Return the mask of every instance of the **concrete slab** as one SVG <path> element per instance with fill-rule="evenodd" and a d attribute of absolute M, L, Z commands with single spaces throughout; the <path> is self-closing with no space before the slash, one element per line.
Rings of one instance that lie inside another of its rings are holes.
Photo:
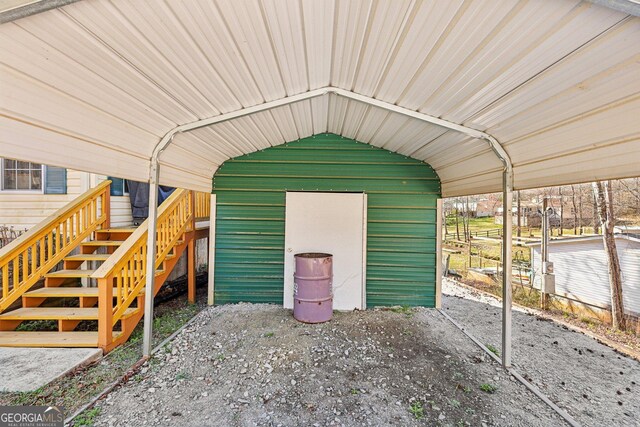
<path fill-rule="evenodd" d="M 102 358 L 102 350 L 94 348 L 0 348 L 0 364 L 2 371 L 0 378 L 0 391 L 11 392 L 25 392 L 35 390 L 64 375 L 77 367 Z"/>

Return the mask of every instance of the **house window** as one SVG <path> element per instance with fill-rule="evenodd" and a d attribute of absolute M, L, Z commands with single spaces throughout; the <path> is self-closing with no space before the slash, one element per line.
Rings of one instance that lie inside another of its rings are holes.
<path fill-rule="evenodd" d="M 124 196 L 129 194 L 129 189 L 127 180 L 120 178 L 110 177 L 106 178 L 112 181 L 110 188 L 110 192 L 111 196 Z"/>
<path fill-rule="evenodd" d="M 42 184 L 43 168 L 41 164 L 9 159 L 3 159 L 2 166 L 2 190 L 42 191 Z"/>
<path fill-rule="evenodd" d="M 50 166 L 46 166 L 36 163 L 11 159 L 4 159 L 0 158 L 0 189 L 8 191 L 39 192 L 46 194 L 67 194 L 67 170 L 63 168 Z"/>

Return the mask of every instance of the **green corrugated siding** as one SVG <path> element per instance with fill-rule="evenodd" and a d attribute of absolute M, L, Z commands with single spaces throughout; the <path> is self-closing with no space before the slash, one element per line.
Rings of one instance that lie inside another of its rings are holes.
<path fill-rule="evenodd" d="M 285 206 L 285 191 L 364 192 L 368 193 L 367 244 L 367 307 L 398 304 L 435 306 L 436 222 L 436 200 L 440 194 L 440 179 L 428 164 L 372 146 L 331 134 L 323 134 L 271 148 L 229 160 L 223 164 L 214 176 L 213 191 L 217 196 L 215 289 L 216 303 L 257 302 L 282 303 L 283 293 Z"/>

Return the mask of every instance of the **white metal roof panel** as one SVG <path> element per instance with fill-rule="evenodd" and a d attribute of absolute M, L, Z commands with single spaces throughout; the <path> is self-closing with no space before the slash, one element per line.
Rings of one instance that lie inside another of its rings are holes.
<path fill-rule="evenodd" d="M 0 155 L 146 181 L 150 156 L 161 137 L 176 126 L 330 86 L 482 130 L 497 138 L 513 161 L 516 189 L 640 175 L 640 18 L 579 0 L 486 0 L 434 2 L 401 0 L 278 0 L 216 1 L 85 0 L 0 25 Z M 160 183 L 208 191 L 212 174 L 225 159 L 318 133 L 333 132 L 428 162 L 441 177 L 444 196 L 499 191 L 502 166 L 485 141 L 374 106 L 335 95 L 325 95 L 176 135 L 161 157 Z"/>

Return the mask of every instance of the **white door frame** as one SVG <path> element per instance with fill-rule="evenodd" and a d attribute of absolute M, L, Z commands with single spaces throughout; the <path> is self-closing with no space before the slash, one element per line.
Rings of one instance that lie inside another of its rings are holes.
<path fill-rule="evenodd" d="M 283 304 L 285 308 L 293 308 L 293 273 L 295 269 L 294 253 L 313 251 L 318 252 L 328 252 L 334 254 L 334 296 L 334 309 L 341 310 L 366 309 L 366 265 L 367 235 L 367 197 L 365 193 L 333 192 L 294 192 L 286 192 L 285 227 L 284 276 Z M 360 270 L 354 273 L 353 264 L 357 265 L 361 263 Z M 353 294 L 354 286 L 359 286 L 359 294 Z M 340 291 L 341 283 L 348 283 L 348 286 Z M 308 222 L 321 227 L 308 228 Z M 345 237 L 339 241 L 336 238 L 336 234 Z M 306 206 L 313 210 L 307 215 Z M 326 218 L 327 222 L 323 224 L 322 218 Z M 359 211 L 353 211 L 356 205 Z M 295 223 L 291 216 L 295 214 Z M 345 205 L 341 211 L 340 204 Z"/>

